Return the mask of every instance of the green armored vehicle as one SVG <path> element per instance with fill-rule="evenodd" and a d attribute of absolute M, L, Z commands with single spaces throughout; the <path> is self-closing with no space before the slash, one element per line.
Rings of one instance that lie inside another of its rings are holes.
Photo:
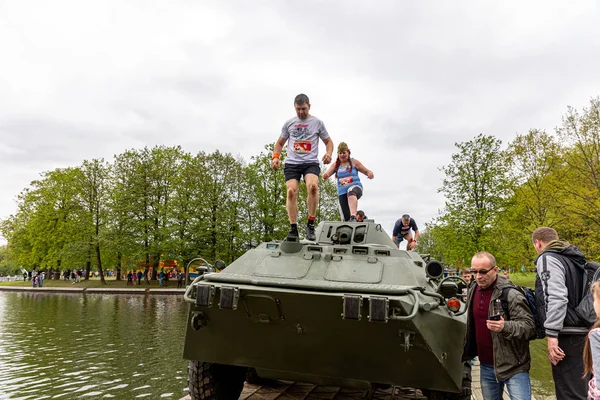
<path fill-rule="evenodd" d="M 443 277 L 443 265 L 436 261 L 426 261 L 418 253 L 398 250 L 379 224 L 368 222 L 322 222 L 317 228 L 315 242 L 266 242 L 249 251 L 219 273 L 208 272 L 198 276 L 188 288 L 184 297 L 190 306 L 183 356 L 190 361 L 188 379 L 191 399 L 238 399 L 249 372 L 263 378 L 307 382 L 319 385 L 346 387 L 368 390 L 385 385 L 420 388 L 429 399 L 467 399 L 471 397 L 459 394 L 464 382 L 471 383 L 461 358 L 466 327 L 465 307 L 459 288 L 467 285 L 458 277 Z"/>

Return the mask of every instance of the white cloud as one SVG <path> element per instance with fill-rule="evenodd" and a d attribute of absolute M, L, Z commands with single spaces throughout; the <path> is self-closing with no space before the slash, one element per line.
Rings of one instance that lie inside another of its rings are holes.
<path fill-rule="evenodd" d="M 376 173 L 374 181 L 365 180 L 365 195 L 358 205 L 390 231 L 396 219 L 409 212 L 423 228 L 443 206 L 440 166 L 448 163 L 455 143 L 469 140 L 481 132 L 499 137 L 506 143 L 531 128 L 554 129 L 569 104 L 579 108 L 600 93 L 598 3 L 589 0 L 572 3 L 545 1 L 492 3 L 477 1 L 454 2 L 438 1 L 404 3 L 389 0 L 372 3 L 356 1 L 317 2 L 265 1 L 145 1 L 11 0 L 0 3 L 0 166 L 3 172 L 0 194 L 0 218 L 16 211 L 15 196 L 43 171 L 81 163 L 82 159 L 107 158 L 133 147 L 181 144 L 188 152 L 220 150 L 249 158 L 277 139 L 282 123 L 293 115 L 292 98 L 301 91 L 310 95 L 313 113 L 324 120 L 335 143 L 346 140 L 356 157 Z"/>

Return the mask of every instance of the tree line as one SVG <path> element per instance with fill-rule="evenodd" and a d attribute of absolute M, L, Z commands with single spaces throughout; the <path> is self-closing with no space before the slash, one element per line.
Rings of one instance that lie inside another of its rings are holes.
<path fill-rule="evenodd" d="M 191 154 L 180 147 L 157 147 L 126 151 L 108 162 L 103 159 L 84 160 L 80 166 L 57 169 L 45 172 L 18 195 L 17 213 L 0 222 L 0 228 L 8 243 L 0 252 L 0 273 L 13 273 L 21 268 L 60 271 L 76 268 L 85 270 L 87 279 L 90 270 L 98 270 L 103 281 L 103 270 L 114 269 L 118 278 L 131 269 L 152 269 L 155 275 L 161 260 L 177 260 L 185 265 L 194 258 L 201 257 L 211 261 L 219 259 L 229 263 L 260 242 L 284 238 L 290 228 L 285 206 L 286 192 L 283 171 L 274 171 L 270 166 L 273 143 L 248 161 L 220 152 Z M 320 180 L 319 187 L 321 199 L 317 212 L 318 220 L 339 219 L 336 185 L 330 181 Z M 299 218 L 306 220 L 306 186 L 301 184 L 299 196 Z"/>
<path fill-rule="evenodd" d="M 490 135 L 480 134 L 469 141 L 455 144 L 456 149 L 449 164 L 440 168 L 446 174 L 439 191 L 445 195 L 445 206 L 434 220 L 429 223 L 419 241 L 419 251 L 430 253 L 436 258 L 455 266 L 469 266 L 472 255 L 481 250 L 489 251 L 496 256 L 499 263 L 510 267 L 531 266 L 536 255 L 531 242 L 531 234 L 537 227 L 548 226 L 555 228 L 561 237 L 578 246 L 590 260 L 600 260 L 600 98 L 592 98 L 588 106 L 579 111 L 569 106 L 560 124 L 552 134 L 536 128 L 518 135 L 504 148 L 500 139 Z"/>
<path fill-rule="evenodd" d="M 126 151 L 107 163 L 102 159 L 85 160 L 82 165 L 45 172 L 18 196 L 17 213 L 0 222 L 0 228 L 9 245 L 0 247 L 0 273 L 11 273 L 19 268 L 63 270 L 74 268 L 92 270 L 115 269 L 119 276 L 123 269 L 158 269 L 161 260 L 175 259 L 185 263 L 198 256 L 211 260 L 221 259 L 229 263 L 260 242 L 284 238 L 289 227 L 285 205 L 285 184 L 282 171 L 273 171 L 270 166 L 273 143 L 248 161 L 220 152 L 191 154 L 178 147 L 158 147 Z M 569 107 L 560 124 L 552 134 L 537 128 L 516 136 L 506 147 L 493 135 L 480 134 L 469 141 L 455 144 L 456 149 L 449 164 L 441 167 L 445 175 L 439 191 L 445 195 L 445 206 L 434 220 L 426 224 L 417 249 L 453 266 L 468 266 L 473 254 L 484 249 L 496 255 L 500 264 L 513 267 L 530 266 L 535 256 L 530 237 L 534 229 L 541 226 L 553 226 L 562 237 L 581 248 L 589 259 L 600 260 L 600 98 L 594 98 L 580 111 Z M 318 220 L 339 219 L 336 188 L 334 182 L 319 180 L 321 199 L 317 213 Z M 299 204 L 306 203 L 306 187 L 300 185 Z M 299 208 L 301 220 L 306 218 L 306 206 Z"/>

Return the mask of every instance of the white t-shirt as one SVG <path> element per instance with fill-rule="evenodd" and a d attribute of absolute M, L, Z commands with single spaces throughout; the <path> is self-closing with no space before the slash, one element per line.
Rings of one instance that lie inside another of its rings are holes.
<path fill-rule="evenodd" d="M 287 156 L 286 163 L 293 164 L 318 163 L 318 145 L 319 139 L 328 139 L 329 135 L 322 121 L 312 115 L 302 121 L 297 116 L 287 121 L 282 128 L 281 137 L 288 140 Z"/>

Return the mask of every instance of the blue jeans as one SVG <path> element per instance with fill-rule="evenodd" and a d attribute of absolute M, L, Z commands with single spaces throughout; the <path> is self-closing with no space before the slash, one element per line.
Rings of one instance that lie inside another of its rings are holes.
<path fill-rule="evenodd" d="M 487 364 L 480 364 L 480 380 L 483 397 L 486 400 L 501 400 L 505 384 L 511 399 L 512 400 L 531 400 L 531 384 L 529 374 L 526 372 L 518 373 L 507 380 L 499 382 L 496 378 L 493 365 Z"/>

